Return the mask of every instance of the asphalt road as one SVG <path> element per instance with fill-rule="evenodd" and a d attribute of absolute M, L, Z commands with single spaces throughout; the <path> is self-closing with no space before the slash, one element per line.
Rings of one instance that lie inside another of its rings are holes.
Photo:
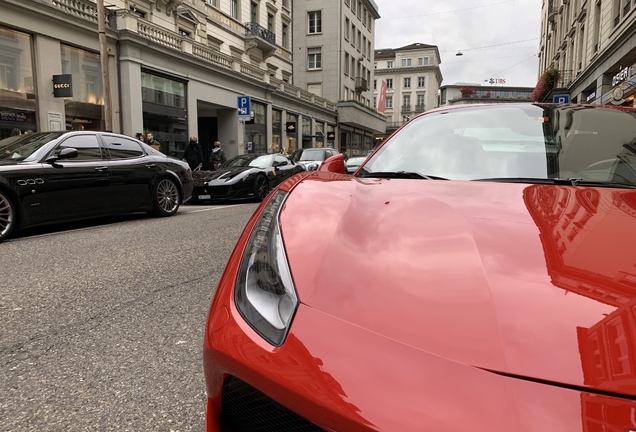
<path fill-rule="evenodd" d="M 226 262 L 247 221 L 256 208 L 255 203 L 228 206 L 183 206 L 176 216 L 162 219 L 136 215 L 28 231 L 0 246 L 0 431 L 77 431 L 96 430 L 163 431 L 200 431 L 204 429 L 205 391 L 202 363 L 203 328 L 209 305 Z"/>

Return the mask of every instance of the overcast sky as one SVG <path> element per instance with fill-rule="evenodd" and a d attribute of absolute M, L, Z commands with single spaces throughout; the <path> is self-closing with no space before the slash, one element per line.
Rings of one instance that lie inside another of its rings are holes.
<path fill-rule="evenodd" d="M 537 81 L 541 10 L 541 0 L 447 0 L 443 1 L 421 0 L 376 0 L 381 17 L 376 23 L 376 49 L 387 48 L 397 48 L 418 42 L 438 46 L 442 59 L 441 69 L 443 76 L 443 85 L 465 82 L 481 83 L 488 78 L 506 78 L 506 85 L 535 87 Z M 455 56 L 460 49 L 464 56 Z"/>

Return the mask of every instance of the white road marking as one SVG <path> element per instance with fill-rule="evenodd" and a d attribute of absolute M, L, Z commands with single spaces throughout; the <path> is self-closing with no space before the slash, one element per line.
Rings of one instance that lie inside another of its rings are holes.
<path fill-rule="evenodd" d="M 221 209 L 236 207 L 242 206 L 244 204 L 235 204 L 237 205 L 232 205 L 216 207 L 208 208 L 197 210 L 187 211 L 183 211 L 183 213 L 187 214 L 194 213 L 203 212 Z"/>

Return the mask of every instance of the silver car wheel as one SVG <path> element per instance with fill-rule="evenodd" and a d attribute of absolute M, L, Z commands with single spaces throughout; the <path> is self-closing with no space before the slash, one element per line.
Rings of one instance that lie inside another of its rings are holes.
<path fill-rule="evenodd" d="M 0 240 L 4 239 L 5 237 L 9 235 L 12 230 L 15 223 L 15 219 L 16 215 L 12 204 L 9 200 L 7 196 L 0 192 Z"/>
<path fill-rule="evenodd" d="M 162 179 L 157 188 L 157 201 L 159 205 L 164 212 L 168 214 L 174 213 L 178 209 L 179 205 L 179 192 L 175 184 L 172 180 L 166 179 Z"/>

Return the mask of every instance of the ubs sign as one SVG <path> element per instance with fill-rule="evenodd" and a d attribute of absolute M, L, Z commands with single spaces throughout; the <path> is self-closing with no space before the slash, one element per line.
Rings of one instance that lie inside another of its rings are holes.
<path fill-rule="evenodd" d="M 53 75 L 53 83 L 54 97 L 73 97 L 72 84 L 72 74 L 63 74 L 61 75 Z"/>

